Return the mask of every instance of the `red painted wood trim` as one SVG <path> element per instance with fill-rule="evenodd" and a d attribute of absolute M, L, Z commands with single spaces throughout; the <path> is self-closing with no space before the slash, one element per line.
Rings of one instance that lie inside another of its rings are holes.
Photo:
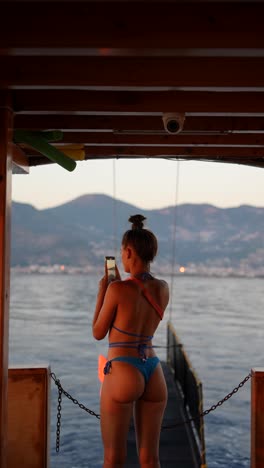
<path fill-rule="evenodd" d="M 0 253 L 0 296 L 1 300 L 0 305 L 0 398 L 0 438 L 1 442 L 0 459 L 0 464 L 1 468 L 6 468 L 7 438 L 7 393 L 8 371 L 8 348 L 9 326 L 9 311 L 10 289 L 10 227 L 11 205 L 11 187 L 12 165 L 11 145 L 13 117 L 11 108 L 8 106 L 9 100 L 7 92 L 6 95 L 2 94 L 0 100 Z"/>
<path fill-rule="evenodd" d="M 263 468 L 264 464 L 264 368 L 259 369 L 252 369 L 251 395 L 251 468 Z"/>

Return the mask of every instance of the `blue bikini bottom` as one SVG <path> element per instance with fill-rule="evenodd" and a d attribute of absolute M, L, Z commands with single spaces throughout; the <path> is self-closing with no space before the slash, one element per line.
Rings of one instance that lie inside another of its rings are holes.
<path fill-rule="evenodd" d="M 130 364 L 140 371 L 143 376 L 145 380 L 145 383 L 149 383 L 148 382 L 156 367 L 160 361 L 158 357 L 151 357 L 144 360 L 140 358 L 129 356 L 119 356 L 121 357 L 116 357 L 107 362 L 104 369 L 104 374 L 108 374 L 110 371 L 111 366 L 111 362 L 116 361 L 128 363 Z"/>

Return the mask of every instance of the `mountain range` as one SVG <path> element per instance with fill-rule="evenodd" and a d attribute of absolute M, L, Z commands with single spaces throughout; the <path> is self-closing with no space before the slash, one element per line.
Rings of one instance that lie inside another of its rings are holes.
<path fill-rule="evenodd" d="M 175 257 L 175 263 L 179 265 L 203 265 L 230 268 L 236 268 L 246 266 L 253 269 L 263 268 L 264 262 L 264 208 L 249 206 L 222 209 L 208 204 L 185 204 L 158 209 L 146 210 L 102 194 L 83 195 L 69 202 L 53 208 L 39 210 L 28 204 L 12 202 L 12 232 L 11 265 L 15 266 L 64 264 L 62 265 L 97 268 L 102 263 L 104 256 L 118 253 L 122 234 L 130 226 L 127 220 L 131 214 L 142 213 L 147 218 L 146 227 L 152 230 L 157 235 L 159 242 L 159 253 L 157 261 L 163 268 L 172 264 L 172 257 Z"/>

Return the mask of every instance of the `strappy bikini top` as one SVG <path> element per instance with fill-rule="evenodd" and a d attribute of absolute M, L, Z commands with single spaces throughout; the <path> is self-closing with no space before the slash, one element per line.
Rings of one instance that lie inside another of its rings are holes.
<path fill-rule="evenodd" d="M 144 362 L 147 358 L 145 352 L 146 349 L 152 348 L 152 346 L 148 346 L 146 342 L 153 340 L 153 336 L 143 335 L 133 333 L 125 331 L 119 328 L 114 325 L 111 326 L 116 330 L 126 335 L 135 337 L 140 339 L 130 342 L 115 342 L 109 343 L 109 348 L 118 347 L 133 348 L 137 348 L 140 356 Z M 130 280 L 135 282 L 141 289 L 144 296 L 147 300 L 153 307 L 158 314 L 161 320 L 162 320 L 164 312 L 154 299 L 149 292 L 144 286 L 140 280 L 134 277 L 129 277 L 126 281 Z"/>
<path fill-rule="evenodd" d="M 125 281 L 134 281 L 141 289 L 144 296 L 147 300 L 153 307 L 158 314 L 161 320 L 162 320 L 164 313 L 164 312 L 162 309 L 154 299 L 149 292 L 138 278 L 134 277 L 130 277 Z"/>

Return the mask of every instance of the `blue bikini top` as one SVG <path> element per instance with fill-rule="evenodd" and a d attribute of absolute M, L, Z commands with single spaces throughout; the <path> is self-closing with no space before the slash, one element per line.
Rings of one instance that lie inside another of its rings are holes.
<path fill-rule="evenodd" d="M 111 326 L 116 330 L 126 335 L 135 337 L 140 339 L 132 342 L 115 342 L 109 343 L 109 348 L 118 347 L 130 348 L 134 348 L 138 349 L 139 355 L 142 360 L 146 362 L 147 358 L 145 350 L 153 347 L 146 344 L 153 339 L 153 336 L 147 335 L 142 335 L 125 331 L 119 328 L 114 325 Z M 139 279 L 135 277 L 131 277 L 127 279 L 135 282 L 139 285 L 142 290 L 144 296 L 153 307 L 156 311 L 160 317 L 161 320 L 164 312 L 161 308 L 152 297 L 148 291 Z M 153 278 L 148 272 L 147 274 L 152 278 Z M 146 279 L 148 278 L 143 278 Z"/>

